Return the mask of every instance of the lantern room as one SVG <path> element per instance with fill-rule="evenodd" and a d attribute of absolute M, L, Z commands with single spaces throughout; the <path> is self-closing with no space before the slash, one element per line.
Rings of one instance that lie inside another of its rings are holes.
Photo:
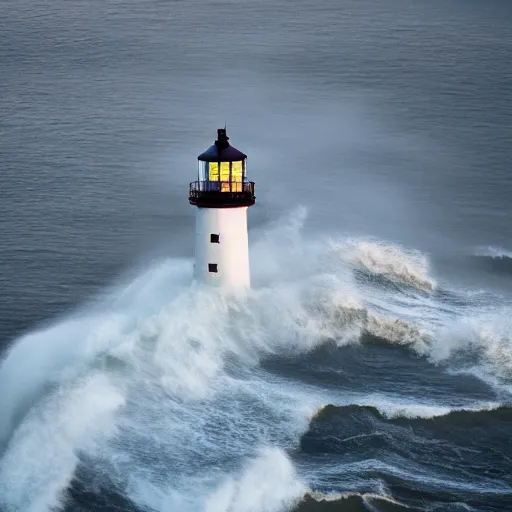
<path fill-rule="evenodd" d="M 253 205 L 255 201 L 254 192 L 254 183 L 247 180 L 246 155 L 229 144 L 226 128 L 217 130 L 217 140 L 208 149 L 198 156 L 198 180 L 190 184 L 189 202 L 200 207 L 226 207 L 249 206 Z"/>

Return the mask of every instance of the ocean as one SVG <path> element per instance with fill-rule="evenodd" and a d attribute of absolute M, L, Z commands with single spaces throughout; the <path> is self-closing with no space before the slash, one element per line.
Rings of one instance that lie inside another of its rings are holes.
<path fill-rule="evenodd" d="M 165 512 L 506 511 L 512 509 L 512 64 L 512 3 L 508 0 L 52 0 L 0 0 L 0 512 Z M 197 176 L 197 159 L 225 123 L 233 145 L 248 154 L 248 175 L 256 184 L 256 204 L 248 211 L 252 288 L 247 295 L 230 295 L 191 284 L 195 210 L 188 202 L 188 186 Z"/>

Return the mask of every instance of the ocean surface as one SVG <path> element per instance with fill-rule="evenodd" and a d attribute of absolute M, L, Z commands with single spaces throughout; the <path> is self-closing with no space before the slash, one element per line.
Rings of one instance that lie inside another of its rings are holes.
<path fill-rule="evenodd" d="M 159 512 L 510 511 L 512 506 L 512 2 L 505 0 L 0 0 L 0 512 Z M 196 179 L 198 156 L 226 123 L 232 144 L 248 154 L 249 177 L 256 182 L 257 205 L 249 209 L 252 290 L 244 297 L 191 285 L 195 210 L 188 202 L 188 183 Z"/>

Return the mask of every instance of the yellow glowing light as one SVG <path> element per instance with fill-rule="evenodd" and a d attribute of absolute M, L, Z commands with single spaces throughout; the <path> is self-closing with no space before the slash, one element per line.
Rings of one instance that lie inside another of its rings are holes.
<path fill-rule="evenodd" d="M 242 182 L 242 161 L 234 161 L 236 162 L 232 162 L 232 181 L 237 182 Z"/>
<path fill-rule="evenodd" d="M 219 164 L 216 162 L 210 162 L 209 165 L 209 180 L 212 181 L 218 181 L 219 179 Z"/>
<path fill-rule="evenodd" d="M 222 182 L 229 182 L 230 180 L 229 173 L 230 175 L 230 162 L 221 162 L 220 174 L 220 178 Z"/>

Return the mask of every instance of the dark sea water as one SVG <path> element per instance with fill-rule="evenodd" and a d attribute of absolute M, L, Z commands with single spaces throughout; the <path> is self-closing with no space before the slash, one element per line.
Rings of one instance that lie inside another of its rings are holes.
<path fill-rule="evenodd" d="M 0 0 L 0 461 L 0 511 L 5 512 L 103 512 L 458 511 L 511 511 L 512 507 L 512 3 L 508 0 L 66 0 Z M 187 203 L 188 183 L 196 178 L 196 159 L 226 122 L 232 143 L 249 155 L 249 174 L 256 183 L 257 204 L 249 210 L 252 291 L 242 298 L 191 286 L 195 210 Z"/>

